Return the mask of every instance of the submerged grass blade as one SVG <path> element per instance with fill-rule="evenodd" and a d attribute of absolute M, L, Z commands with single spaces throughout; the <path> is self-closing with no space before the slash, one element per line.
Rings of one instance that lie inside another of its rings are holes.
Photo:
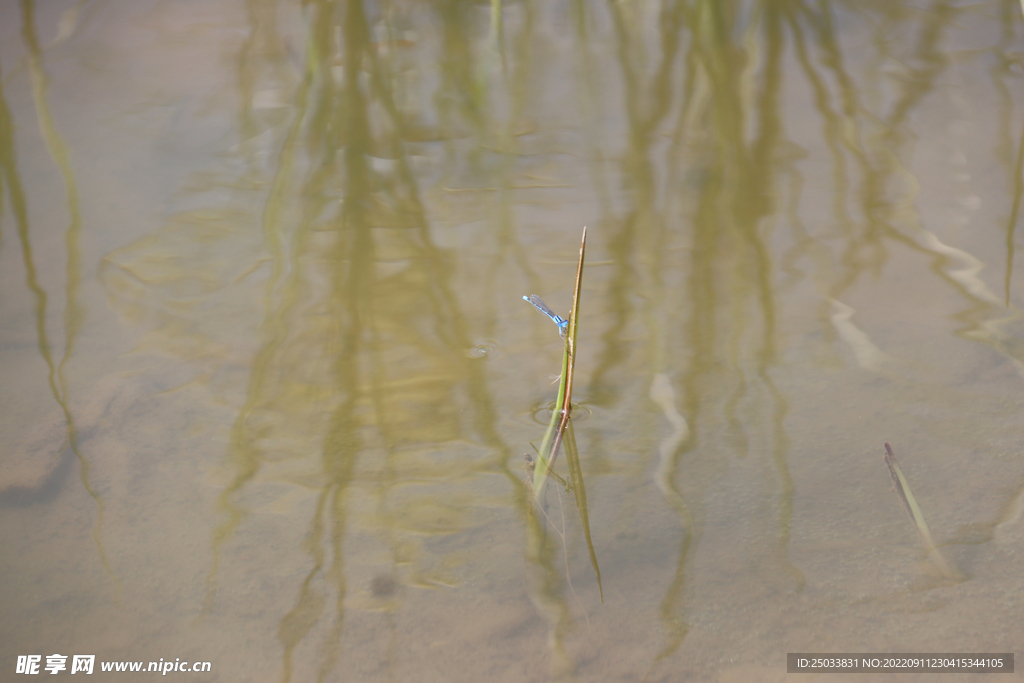
<path fill-rule="evenodd" d="M 886 441 L 884 461 L 888 468 L 893 482 L 893 488 L 914 523 L 927 551 L 928 555 L 945 577 L 952 579 L 960 578 L 959 574 L 947 563 L 933 540 L 923 515 L 889 444 Z"/>
<path fill-rule="evenodd" d="M 565 434 L 566 459 L 570 474 L 570 479 L 586 540 L 592 565 L 594 569 L 599 589 L 600 598 L 603 605 L 603 590 L 600 571 L 591 535 L 585 487 L 573 430 L 570 422 Z"/>

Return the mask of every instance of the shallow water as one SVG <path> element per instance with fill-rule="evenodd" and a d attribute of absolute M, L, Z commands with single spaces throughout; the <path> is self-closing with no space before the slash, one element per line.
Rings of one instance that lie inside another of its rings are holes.
<path fill-rule="evenodd" d="M 0 666 L 12 673 L 21 655 L 93 654 L 100 661 L 210 661 L 210 673 L 168 673 L 193 680 L 496 681 L 782 681 L 788 652 L 1012 652 L 1023 648 L 1024 350 L 1015 236 L 1022 195 L 1024 24 L 1019 3 L 500 3 L 366 4 L 110 0 L 0 5 L 0 187 L 0 349 L 3 456 L 0 484 Z M 576 362 L 574 431 L 582 466 L 599 588 L 574 495 L 552 482 L 535 504 L 528 489 L 525 454 L 541 442 L 563 350 L 556 328 L 521 299 L 535 292 L 563 316 L 569 312 L 582 227 L 589 226 Z M 881 455 L 890 442 L 953 577 L 942 575 L 895 494 Z"/>

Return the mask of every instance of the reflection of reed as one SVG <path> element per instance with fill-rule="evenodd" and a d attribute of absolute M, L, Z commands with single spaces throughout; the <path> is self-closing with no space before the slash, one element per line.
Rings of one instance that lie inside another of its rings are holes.
<path fill-rule="evenodd" d="M 794 489 L 788 463 L 789 439 L 784 428 L 789 403 L 771 377 L 779 362 L 777 281 L 780 268 L 795 282 L 808 276 L 800 269 L 809 258 L 818 290 L 818 318 L 825 336 L 831 336 L 831 303 L 886 261 L 885 242 L 892 241 L 931 256 L 925 232 L 916 223 L 916 182 L 902 160 L 912 134 L 910 116 L 920 108 L 949 64 L 941 45 L 956 13 L 948 2 L 935 1 L 923 21 L 913 22 L 895 5 L 877 9 L 879 57 L 908 65 L 908 74 L 879 99 L 854 76 L 859 57 L 844 50 L 839 13 L 846 9 L 829 3 L 720 2 L 666 2 L 649 8 L 609 2 L 605 17 L 612 27 L 623 100 L 612 105 L 624 115 L 627 144 L 619 171 L 628 188 L 618 215 L 605 215 L 615 269 L 607 296 L 613 320 L 589 391 L 609 407 L 615 402 L 616 373 L 632 358 L 623 342 L 640 300 L 647 344 L 642 365 L 659 385 L 650 391 L 666 413 L 688 427 L 671 456 L 661 455 L 657 478 L 666 502 L 677 512 L 682 530 L 677 570 L 661 607 L 668 642 L 658 658 L 672 654 L 686 635 L 684 597 L 689 552 L 702 535 L 706 482 L 725 475 L 725 465 L 700 444 L 728 442 L 738 456 L 765 451 L 775 470 L 765 489 L 776 490 L 771 554 L 799 589 L 803 574 L 787 559 Z M 809 88 L 825 148 L 831 153 L 832 226 L 807 230 L 799 208 L 804 181 L 796 162 L 805 154 L 799 140 L 809 136 L 805 129 L 796 136 L 785 128 L 787 99 L 794 87 L 782 81 L 787 48 L 795 54 L 796 63 Z M 992 298 L 970 290 L 948 266 L 940 272 L 948 284 L 991 312 Z M 908 32 L 914 39 L 893 49 L 883 42 L 882 31 Z M 781 203 L 789 219 L 789 234 L 776 228 Z M 678 397 L 663 384 L 672 377 L 682 387 Z M 876 71 L 868 77 L 888 84 Z M 882 112 L 869 110 L 880 99 Z M 833 247 L 829 231 L 839 231 Z"/>
<path fill-rule="evenodd" d="M 246 399 L 233 428 L 234 479 L 220 498 L 227 518 L 214 539 L 218 555 L 244 518 L 237 501 L 278 463 L 303 460 L 304 480 L 316 493 L 304 545 L 311 563 L 277 632 L 285 651 L 285 680 L 291 677 L 293 652 L 319 628 L 325 629 L 321 679 L 338 664 L 349 582 L 344 552 L 352 505 L 364 493 L 375 498 L 378 531 L 391 549 L 396 577 L 407 583 L 438 582 L 416 567 L 402 528 L 411 525 L 415 536 L 449 533 L 472 525 L 473 497 L 425 506 L 409 490 L 428 492 L 434 480 L 450 486 L 479 468 L 448 462 L 432 464 L 419 445 L 453 443 L 473 431 L 504 460 L 509 455 L 494 426 L 496 417 L 478 364 L 457 351 L 472 346 L 445 264 L 447 256 L 432 242 L 417 180 L 410 166 L 405 138 L 414 134 L 388 58 L 371 36 L 370 22 L 360 3 L 318 2 L 310 5 L 306 66 L 261 221 L 272 266 L 263 297 L 264 323 Z M 242 62 L 244 90 L 254 92 L 259 74 L 249 72 L 252 62 Z M 445 74 L 468 80 L 468 58 Z M 479 122 L 479 106 L 469 99 L 464 115 Z M 377 472 L 370 485 L 356 478 L 359 472 Z M 317 473 L 311 471 L 310 453 L 317 453 Z M 449 31 L 459 31 L 458 23 L 446 22 Z M 330 595 L 318 589 L 326 581 Z M 412 471 L 419 484 L 406 480 Z"/>
<path fill-rule="evenodd" d="M 46 325 L 48 297 L 39 280 L 33 256 L 27 200 L 19 178 L 15 153 L 14 124 L 3 96 L 2 81 L 0 77 L 0 178 L 7 187 L 22 249 L 22 258 L 26 273 L 26 284 L 34 299 L 35 326 L 39 353 L 47 368 L 47 384 L 64 417 L 69 447 L 78 459 L 81 484 L 97 506 L 97 522 L 93 532 L 99 558 L 107 574 L 114 580 L 103 541 L 104 503 L 90 482 L 90 464 L 81 451 L 74 417 L 69 407 L 69 388 L 66 374 L 68 361 L 72 359 L 84 316 L 78 302 L 81 274 L 80 247 L 82 221 L 76 180 L 69 153 L 54 124 L 47 98 L 48 80 L 43 63 L 43 55 L 34 24 L 34 1 L 23 0 L 21 4 L 22 31 L 39 129 L 64 182 L 70 221 L 65 234 L 67 257 L 65 268 L 65 306 L 63 320 L 64 348 L 59 363 L 55 363 Z M 0 210 L 4 193 L 0 189 Z"/>
<path fill-rule="evenodd" d="M 993 86 L 999 97 L 1000 106 L 996 108 L 999 121 L 1000 140 L 999 148 L 1003 150 L 1015 150 L 1013 156 L 1004 151 L 1000 160 L 1006 165 L 1011 189 L 1011 205 L 1006 222 L 1006 261 L 1004 279 L 1005 306 L 1010 306 L 1010 291 L 1015 251 L 1015 231 L 1024 198 L 1024 124 L 1019 124 L 1013 114 L 1013 93 L 1016 89 L 1010 86 L 1017 78 L 1012 72 L 1014 62 L 1006 58 L 1012 51 L 1017 38 L 1016 34 L 1021 24 L 1020 18 L 1024 11 L 1024 0 L 1021 1 L 1021 14 L 1007 5 L 1003 5 L 999 25 L 1001 29 L 1000 41 L 993 51 L 990 70 Z M 1014 134 L 1019 135 L 1019 140 L 1013 141 Z"/>
<path fill-rule="evenodd" d="M 616 5 L 610 9 L 627 100 L 623 103 L 631 144 L 621 174 L 631 182 L 630 208 L 616 222 L 622 226 L 612 245 L 616 263 L 623 264 L 612 285 L 613 309 L 624 325 L 631 309 L 624 295 L 638 291 L 647 303 L 644 320 L 648 327 L 650 369 L 658 386 L 650 390 L 667 415 L 675 415 L 684 427 L 671 453 L 661 452 L 657 484 L 682 525 L 674 575 L 664 595 L 660 612 L 667 639 L 655 662 L 672 655 L 687 634 L 685 597 L 690 554 L 700 539 L 705 515 L 702 488 L 679 480 L 723 476 L 724 464 L 705 449 L 696 449 L 706 429 L 720 429 L 704 415 L 709 408 L 722 408 L 739 455 L 744 455 L 750 443 L 767 444 L 783 486 L 777 513 L 777 556 L 799 576 L 785 558 L 792 493 L 786 462 L 783 423 L 787 402 L 774 387 L 768 371 L 776 362 L 776 316 L 772 258 L 763 225 L 771 213 L 781 137 L 779 108 L 781 59 L 780 13 L 771 4 L 759 6 L 759 24 L 742 28 L 737 5 L 729 3 L 671 3 L 660 8 L 658 42 L 651 50 L 658 60 L 645 64 L 645 42 L 649 29 Z M 768 434 L 744 434 L 761 426 L 740 418 L 736 411 L 752 402 L 770 406 Z M 609 346 L 595 378 L 595 395 L 603 396 L 600 384 L 624 353 Z M 671 147 L 666 148 L 655 133 L 668 121 L 675 121 Z M 671 255 L 683 234 L 690 261 L 673 263 Z M 688 202 L 692 196 L 691 230 L 677 228 Z M 678 409 L 670 377 L 679 376 L 682 388 Z M 680 327 L 662 325 L 676 318 L 679 310 L 689 319 Z M 711 401 L 706 389 L 713 386 L 725 402 Z M 734 39 L 742 39 L 748 51 L 744 60 Z M 699 188 L 688 188 L 699 168 Z M 639 262 L 647 265 L 637 272 L 632 265 Z M 668 274 L 687 272 L 686 280 Z M 754 121 L 752 141 L 746 139 Z"/>

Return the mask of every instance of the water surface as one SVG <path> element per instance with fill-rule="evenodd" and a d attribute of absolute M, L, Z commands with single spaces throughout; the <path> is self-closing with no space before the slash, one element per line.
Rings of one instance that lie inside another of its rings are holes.
<path fill-rule="evenodd" d="M 10 673 L 21 655 L 95 654 L 99 661 L 211 661 L 209 674 L 167 674 L 196 680 L 455 681 L 781 681 L 788 652 L 1013 652 L 1023 646 L 1024 326 L 1016 241 L 1024 179 L 1024 22 L 1018 2 L 339 3 L 29 0 L 0 6 L 0 362 L 4 379 L 0 495 L 0 666 Z M 563 350 L 556 328 L 521 298 L 534 293 L 567 316 L 582 226 L 588 226 L 572 423 L 584 475 L 599 587 L 573 493 L 553 483 L 534 501 L 523 457 L 541 442 Z M 895 495 L 881 455 L 891 443 L 953 576 L 941 574 Z"/>

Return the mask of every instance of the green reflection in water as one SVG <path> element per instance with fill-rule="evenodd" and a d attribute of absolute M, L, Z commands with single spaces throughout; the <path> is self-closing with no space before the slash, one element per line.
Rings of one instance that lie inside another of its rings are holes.
<path fill-rule="evenodd" d="M 233 429 L 232 446 L 236 476 L 221 498 L 229 521 L 218 530 L 214 546 L 218 553 L 244 518 L 235 501 L 268 464 L 317 452 L 321 460 L 313 514 L 307 526 L 305 549 L 312 561 L 291 610 L 284 616 L 278 632 L 285 651 L 284 680 L 291 678 L 293 652 L 323 618 L 330 620 L 318 676 L 322 681 L 336 666 L 340 653 L 348 584 L 344 550 L 354 492 L 368 485 L 354 479 L 362 458 L 384 458 L 378 480 L 369 485 L 377 504 L 377 525 L 391 546 L 396 570 L 408 562 L 399 536 L 408 531 L 423 535 L 449 534 L 472 526 L 473 498 L 440 503 L 432 496 L 408 499 L 396 489 L 416 469 L 423 480 L 459 480 L 478 470 L 497 470 L 518 483 L 503 464 L 510 453 L 494 426 L 496 416 L 479 365 L 456 350 L 473 346 L 446 268 L 447 257 L 433 242 L 404 141 L 418 134 L 398 106 L 400 76 L 381 54 L 360 3 L 318 3 L 309 5 L 305 68 L 261 223 L 272 264 L 263 299 L 265 320 L 246 400 Z M 469 427 L 498 455 L 484 463 L 435 463 L 407 451 L 408 444 L 452 443 Z M 473 60 L 451 56 L 458 91 L 474 93 L 466 68 Z M 461 102 L 465 116 L 480 125 L 479 101 L 476 95 Z M 453 37 L 446 49 L 463 50 L 457 21 L 444 22 Z M 242 84 L 255 80 L 252 63 L 242 63 Z M 330 597 L 316 587 L 324 580 L 334 595 Z M 258 39 L 262 26 L 255 24 L 253 36 Z M 372 166 L 382 159 L 386 172 Z"/>
<path fill-rule="evenodd" d="M 609 3 L 620 72 L 628 141 L 619 174 L 630 187 L 624 207 L 603 222 L 618 227 L 609 244 L 616 270 L 608 290 L 614 320 L 605 333 L 605 350 L 590 389 L 606 407 L 619 401 L 616 374 L 628 357 L 624 342 L 638 297 L 642 302 L 653 378 L 651 395 L 680 425 L 668 440 L 672 453 L 663 451 L 658 480 L 667 503 L 677 511 L 682 528 L 676 574 L 661 606 L 667 639 L 659 660 L 673 653 L 685 637 L 685 578 L 689 552 L 700 539 L 705 515 L 702 501 L 708 482 L 725 475 L 725 463 L 706 462 L 701 432 L 730 439 L 737 455 L 767 450 L 776 477 L 763 482 L 775 501 L 775 559 L 799 591 L 804 576 L 787 558 L 795 490 L 788 463 L 790 439 L 785 430 L 788 402 L 771 377 L 778 365 L 779 268 L 792 279 L 812 275 L 823 293 L 817 318 L 829 336 L 828 300 L 841 297 L 868 272 L 878 273 L 886 261 L 886 241 L 904 244 L 933 260 L 936 273 L 970 302 L 964 314 L 973 335 L 999 348 L 988 323 L 1010 320 L 993 299 L 948 258 L 952 256 L 970 267 L 981 263 L 961 251 L 951 252 L 920 225 L 914 207 L 917 183 L 903 163 L 912 134 L 911 114 L 922 108 L 948 64 L 941 45 L 957 14 L 949 2 L 933 2 L 916 26 L 909 23 L 908 9 L 892 4 L 877 8 L 879 60 L 894 59 L 911 65 L 882 113 L 872 111 L 870 83 L 851 76 L 836 19 L 842 4 L 783 2 L 757 3 L 667 2 L 650 11 L 661 31 L 654 45 L 635 5 Z M 783 63 L 787 48 L 794 52 L 810 89 L 833 166 L 833 229 L 841 237 L 835 253 L 826 232 L 806 229 L 798 209 L 805 180 L 796 164 L 805 152 L 785 129 Z M 882 41 L 885 32 L 903 30 L 915 36 L 904 55 Z M 676 414 L 673 393 L 660 384 L 667 372 L 680 378 L 681 406 Z M 764 406 L 765 426 L 750 421 L 750 405 Z M 794 265 L 809 257 L 819 272 L 805 273 Z M 774 226 L 785 216 L 792 235 L 781 237 Z M 688 263 L 672 256 L 681 247 L 689 254 Z M 670 146 L 658 137 L 667 126 Z M 723 408 L 722 422 L 710 413 Z M 685 482 L 696 474 L 701 484 Z"/>
<path fill-rule="evenodd" d="M 92 533 L 99 558 L 105 572 L 117 586 L 118 582 L 110 566 L 103 539 L 104 519 L 104 503 L 90 481 L 90 463 L 80 448 L 78 430 L 70 406 L 67 375 L 68 363 L 74 358 L 76 341 L 80 335 L 85 313 L 78 301 L 81 284 L 81 260 L 82 218 L 77 183 L 69 151 L 55 125 L 47 97 L 49 84 L 44 64 L 44 54 L 35 29 L 35 3 L 31 0 L 21 0 L 22 34 L 38 125 L 50 155 L 64 182 L 69 220 L 64 236 L 66 252 L 65 277 L 65 300 L 63 322 L 64 349 L 59 362 L 55 362 L 47 324 L 48 296 L 40 280 L 33 253 L 28 201 L 20 179 L 15 145 L 14 122 L 3 93 L 3 77 L 0 80 L 0 188 L 7 187 L 22 252 L 22 261 L 26 274 L 26 284 L 34 302 L 34 321 L 39 354 L 47 369 L 46 383 L 64 418 L 68 445 L 79 462 L 79 475 L 82 486 L 96 504 L 97 521 Z M 32 458 L 52 458 L 53 454 L 35 453 Z M 0 189 L 0 214 L 3 209 L 3 193 Z"/>

